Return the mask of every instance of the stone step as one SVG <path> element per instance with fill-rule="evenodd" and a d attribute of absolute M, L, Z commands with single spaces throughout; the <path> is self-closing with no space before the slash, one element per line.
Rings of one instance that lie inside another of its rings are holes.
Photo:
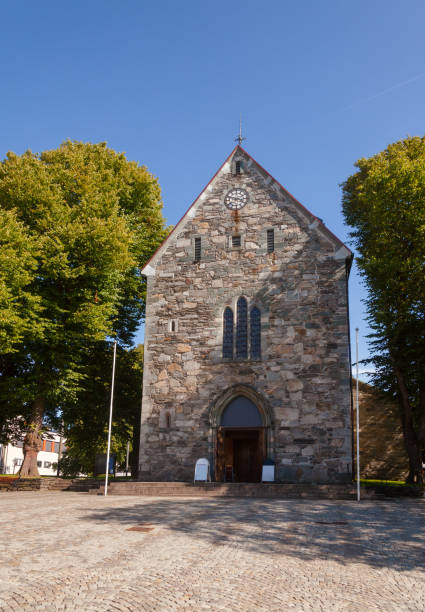
<path fill-rule="evenodd" d="M 92 478 L 82 478 L 66 479 L 58 477 L 44 477 L 40 479 L 40 489 L 47 489 L 50 491 L 62 491 L 66 490 L 75 491 L 88 491 L 92 488 L 99 488 L 99 480 Z"/>
<path fill-rule="evenodd" d="M 324 485 L 265 483 L 208 483 L 198 484 L 179 482 L 133 482 L 112 482 L 108 488 L 108 495 L 122 495 L 172 497 L 176 496 L 199 497 L 242 497 L 265 498 L 296 499 L 355 499 L 355 486 L 345 484 L 337 485 Z M 104 486 L 90 490 L 90 494 L 104 494 Z"/>
<path fill-rule="evenodd" d="M 66 490 L 88 490 L 92 486 L 98 486 L 98 482 L 94 479 L 81 479 L 77 478 L 73 479 L 66 479 L 58 477 L 44 477 L 40 479 L 40 489 L 47 489 L 51 491 L 53 490 L 57 490 L 61 491 Z"/>
<path fill-rule="evenodd" d="M 72 482 L 67 489 L 68 491 L 81 492 L 88 492 L 92 490 L 98 491 L 99 487 L 100 487 L 100 483 L 96 482 L 90 483 L 92 482 Z"/>
<path fill-rule="evenodd" d="M 57 490 L 66 490 L 69 486 L 72 481 L 58 477 L 44 477 L 40 479 L 40 489 Z"/>

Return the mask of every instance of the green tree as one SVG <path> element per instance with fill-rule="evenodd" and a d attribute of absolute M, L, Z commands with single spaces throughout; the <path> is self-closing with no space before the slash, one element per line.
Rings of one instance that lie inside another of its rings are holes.
<path fill-rule="evenodd" d="M 14 352 L 16 346 L 30 329 L 35 334 L 42 334 L 43 326 L 40 320 L 41 309 L 39 296 L 32 295 L 29 289 L 29 285 L 34 279 L 37 263 L 37 243 L 29 234 L 22 223 L 17 218 L 13 210 L 7 211 L 0 209 L 0 347 L 3 354 Z"/>
<path fill-rule="evenodd" d="M 384 151 L 368 159 L 360 159 L 356 164 L 358 171 L 343 184 L 343 211 L 347 225 L 352 226 L 351 236 L 358 251 L 357 263 L 368 291 L 367 305 L 368 319 L 372 330 L 371 339 L 372 356 L 370 360 L 375 366 L 374 384 L 397 398 L 409 462 L 409 481 L 423 483 L 421 454 L 425 447 L 425 138 L 410 137 L 391 145 Z"/>
<path fill-rule="evenodd" d="M 79 471 L 89 473 L 93 471 L 96 453 L 106 453 L 111 384 L 113 345 L 109 342 L 98 343 L 92 347 L 86 369 L 86 379 L 75 400 L 67 403 L 62 409 L 66 418 L 65 431 L 68 460 L 72 459 L 74 464 L 79 466 Z M 131 471 L 133 476 L 137 476 L 140 421 L 140 412 L 142 396 L 143 358 L 143 344 L 128 351 L 121 347 L 117 348 L 112 429 L 111 452 L 115 454 L 120 465 L 125 464 L 127 442 L 130 442 L 131 456 Z"/>
<path fill-rule="evenodd" d="M 15 216 L 32 242 L 37 245 L 33 275 L 26 289 L 36 301 L 40 311 L 36 328 L 21 326 L 20 341 L 13 345 L 15 352 L 11 354 L 0 349 L 0 398 L 3 420 L 20 414 L 28 418 L 28 432 L 24 446 L 25 456 L 21 474 L 38 475 L 36 460 L 44 414 L 54 416 L 55 409 L 70 402 L 84 386 L 86 364 L 95 342 L 103 342 L 108 337 L 115 336 L 121 346 L 130 346 L 144 309 L 145 283 L 140 274 L 140 268 L 162 240 L 165 234 L 158 180 L 143 167 L 108 148 L 105 143 L 91 144 L 67 141 L 57 149 L 37 154 L 27 152 L 21 156 L 10 153 L 0 165 L 0 209 Z"/>
<path fill-rule="evenodd" d="M 16 442 L 22 439 L 22 431 L 29 416 L 28 408 L 22 400 L 25 392 L 22 387 L 15 384 L 20 370 L 12 365 L 18 351 L 17 347 L 29 333 L 37 341 L 43 337 L 44 324 L 40 296 L 32 294 L 31 286 L 36 276 L 37 258 L 39 251 L 37 241 L 18 218 L 13 210 L 0 209 L 0 387 L 3 386 L 6 392 L 0 399 L 0 443 Z"/>

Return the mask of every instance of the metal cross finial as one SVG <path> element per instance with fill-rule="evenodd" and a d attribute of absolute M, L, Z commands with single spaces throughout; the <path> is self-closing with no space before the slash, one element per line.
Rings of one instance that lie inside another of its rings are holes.
<path fill-rule="evenodd" d="M 235 141 L 237 141 L 239 145 L 240 146 L 243 141 L 246 140 L 246 137 L 243 137 L 242 134 L 242 124 L 241 115 L 240 117 L 240 123 L 239 130 L 239 134 L 235 139 Z"/>

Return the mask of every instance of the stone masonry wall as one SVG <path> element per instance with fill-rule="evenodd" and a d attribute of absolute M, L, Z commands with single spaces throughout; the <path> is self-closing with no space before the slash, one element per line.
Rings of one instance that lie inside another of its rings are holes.
<path fill-rule="evenodd" d="M 361 478 L 392 480 L 403 480 L 407 478 L 409 470 L 409 462 L 404 443 L 402 427 L 398 411 L 398 406 L 396 402 L 391 401 L 377 389 L 360 381 L 359 388 L 360 430 L 360 468 Z"/>
<path fill-rule="evenodd" d="M 232 159 L 228 160 L 147 268 L 148 288 L 145 340 L 145 359 L 139 475 L 142 480 L 191 480 L 198 457 L 208 457 L 214 467 L 214 426 L 211 417 L 217 397 L 234 385 L 243 385 L 260 394 L 270 411 L 271 423 L 267 453 L 276 461 L 278 480 L 332 482 L 351 479 L 351 420 L 346 258 L 349 252 L 323 225 L 288 194 L 241 149 L 237 148 Z M 236 318 L 236 301 L 242 295 L 247 298 L 249 310 L 254 304 L 261 309 L 262 360 L 224 361 L 222 356 L 223 311 L 226 306 L 232 307 Z M 233 187 L 241 187 L 249 193 L 249 203 L 239 211 L 230 211 L 222 204 L 226 193 Z M 267 229 L 275 229 L 275 252 L 267 254 Z M 202 257 L 199 263 L 194 262 L 194 237 L 201 237 Z M 237 176 L 231 172 L 236 158 L 243 162 L 243 173 Z M 232 234 L 241 234 L 242 248 L 231 248 Z M 176 331 L 171 331 L 171 321 L 175 321 Z"/>

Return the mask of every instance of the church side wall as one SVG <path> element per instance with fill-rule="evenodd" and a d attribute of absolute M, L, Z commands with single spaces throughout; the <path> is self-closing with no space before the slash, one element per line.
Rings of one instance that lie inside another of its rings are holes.
<path fill-rule="evenodd" d="M 245 385 L 263 397 L 272 417 L 268 453 L 276 462 L 278 480 L 332 482 L 351 479 L 350 369 L 349 358 L 345 259 L 335 259 L 335 248 L 326 236 L 309 228 L 310 223 L 289 198 L 282 198 L 258 171 L 252 169 L 241 176 L 223 173 L 175 238 L 171 239 L 156 267 L 154 276 L 149 277 L 145 340 L 145 356 L 139 476 L 144 480 L 192 480 L 196 459 L 207 456 L 214 465 L 214 430 L 210 422 L 216 401 L 225 390 L 235 385 Z M 236 301 L 241 296 L 247 297 L 249 309 L 255 304 L 261 311 L 262 356 L 260 360 L 225 361 L 222 357 L 223 310 L 228 305 L 236 313 Z M 250 201 L 241 211 L 229 211 L 223 207 L 223 197 L 236 184 L 249 191 Z M 275 252 L 267 253 L 267 229 L 275 229 Z M 194 240 L 201 237 L 202 257 L 200 262 L 194 263 Z M 242 248 L 232 248 L 230 237 L 235 234 L 241 235 Z M 175 321 L 176 330 L 172 332 L 171 321 Z"/>

